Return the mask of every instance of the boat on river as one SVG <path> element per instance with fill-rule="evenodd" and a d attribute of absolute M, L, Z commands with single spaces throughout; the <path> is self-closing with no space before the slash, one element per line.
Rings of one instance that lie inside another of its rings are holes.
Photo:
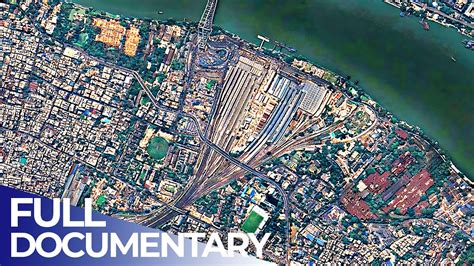
<path fill-rule="evenodd" d="M 428 31 L 430 28 L 429 24 L 426 22 L 424 18 L 421 20 L 420 19 L 420 23 L 424 29 Z"/>

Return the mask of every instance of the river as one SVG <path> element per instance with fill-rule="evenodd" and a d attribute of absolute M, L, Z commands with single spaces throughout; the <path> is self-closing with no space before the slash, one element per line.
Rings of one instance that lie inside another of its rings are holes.
<path fill-rule="evenodd" d="M 344 75 L 350 75 L 353 80 L 360 80 L 360 84 L 370 95 L 402 120 L 421 127 L 426 134 L 439 142 L 441 146 L 454 161 L 457 167 L 461 169 L 470 177 L 474 177 L 474 146 L 472 142 L 474 135 L 474 52 L 465 49 L 460 42 L 466 38 L 453 30 L 430 22 L 430 31 L 423 30 L 417 18 L 411 17 L 400 18 L 398 10 L 378 0 L 220 0 L 214 23 L 252 42 L 259 43 L 255 35 L 260 34 L 293 47 L 301 54 L 320 65 Z M 73 0 L 80 4 L 120 15 L 161 19 L 169 18 L 193 20 L 199 20 L 205 5 L 206 0 Z M 457 58 L 455 63 L 450 57 Z M 158 11 L 165 12 L 161 16 Z"/>

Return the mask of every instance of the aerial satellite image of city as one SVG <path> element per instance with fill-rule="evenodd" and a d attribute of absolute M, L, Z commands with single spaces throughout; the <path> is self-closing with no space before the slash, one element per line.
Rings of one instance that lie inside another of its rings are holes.
<path fill-rule="evenodd" d="M 85 199 L 91 198 L 93 210 L 111 217 L 173 234 L 193 232 L 216 233 L 224 239 L 231 232 L 270 236 L 259 260 L 282 265 L 474 265 L 474 126 L 474 0 L 236 0 L 1 0 L 0 8 L 0 184 L 48 198 L 68 198 L 73 206 L 84 207 Z M 246 251 L 256 257 L 255 246 L 249 245 Z"/>

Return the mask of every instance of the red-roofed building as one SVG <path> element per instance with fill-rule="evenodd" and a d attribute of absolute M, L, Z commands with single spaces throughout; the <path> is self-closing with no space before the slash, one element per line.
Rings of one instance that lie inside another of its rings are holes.
<path fill-rule="evenodd" d="M 29 88 L 34 91 L 35 90 L 39 89 L 38 88 L 38 84 L 36 82 L 32 82 L 29 84 Z"/>
<path fill-rule="evenodd" d="M 358 218 L 363 220 L 368 219 L 373 219 L 377 217 L 377 216 L 370 211 L 370 207 L 369 206 L 359 195 L 359 194 L 354 192 L 350 189 L 345 192 L 343 197 L 341 198 L 341 202 L 344 206 L 346 210 L 347 211 L 352 215 L 357 217 Z"/>
<path fill-rule="evenodd" d="M 367 188 L 370 192 L 375 194 L 379 194 L 385 191 L 387 187 L 391 185 L 393 183 L 387 178 L 390 176 L 390 172 L 386 171 L 381 175 L 377 172 L 370 174 L 367 178 L 362 181 L 367 187 Z"/>
<path fill-rule="evenodd" d="M 430 206 L 428 202 L 427 201 L 423 201 L 421 202 L 414 207 L 415 213 L 416 215 L 420 215 L 422 214 L 422 210 Z"/>
<path fill-rule="evenodd" d="M 383 209 L 384 212 L 388 212 L 394 209 L 398 208 L 402 214 L 406 213 L 408 209 L 413 207 L 419 202 L 421 197 L 434 183 L 434 182 L 430 174 L 427 170 L 423 169 L 419 173 L 412 177 L 409 183 L 405 187 L 401 189 L 396 193 L 396 197 L 385 207 Z"/>
<path fill-rule="evenodd" d="M 398 127 L 395 131 L 395 132 L 401 139 L 406 140 L 408 137 L 408 133 L 405 131 L 399 128 Z"/>
<path fill-rule="evenodd" d="M 407 153 L 401 154 L 399 158 L 392 163 L 392 168 L 391 170 L 393 174 L 398 175 L 406 170 L 406 167 L 411 164 L 414 160 L 411 155 L 410 152 L 405 152 Z"/>

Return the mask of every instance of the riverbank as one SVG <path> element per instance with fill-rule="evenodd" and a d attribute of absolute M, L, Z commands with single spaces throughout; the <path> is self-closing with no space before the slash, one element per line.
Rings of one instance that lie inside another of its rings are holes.
<path fill-rule="evenodd" d="M 425 16 L 427 20 L 437 23 L 448 28 L 454 28 L 461 34 L 469 38 L 473 37 L 472 35 L 474 27 L 466 22 L 452 17 L 432 7 L 426 6 L 423 4 L 415 2 L 408 6 L 406 3 L 403 3 L 403 7 L 407 8 L 407 6 L 413 9 L 413 8 L 419 10 L 420 14 L 419 15 Z M 400 10 L 402 10 L 402 6 L 400 3 L 396 3 L 390 0 L 384 0 L 384 2 Z M 400 16 L 404 16 L 405 12 L 403 10 Z M 445 21 L 438 20 L 441 16 Z M 458 27 L 453 24 L 453 23 L 457 23 Z M 449 20 L 450 23 L 444 22 Z"/>
<path fill-rule="evenodd" d="M 273 40 L 283 41 L 310 60 L 327 69 L 345 76 L 350 75 L 354 81 L 359 80 L 361 85 L 368 94 L 387 109 L 410 124 L 420 126 L 429 137 L 439 142 L 442 148 L 446 150 L 457 166 L 469 176 L 474 176 L 473 158 L 474 118 L 471 114 L 474 110 L 472 99 L 473 81 L 468 78 L 474 71 L 474 54 L 461 45 L 463 37 L 455 31 L 434 23 L 428 33 L 420 27 L 417 17 L 400 18 L 393 8 L 381 1 L 357 0 L 311 1 L 310 3 L 290 1 L 281 1 L 276 5 L 270 1 L 228 1 L 222 0 L 219 4 L 215 24 L 252 42 L 258 43 L 257 34 L 261 34 Z M 199 20 L 206 1 L 177 0 L 141 0 L 132 4 L 124 0 L 107 0 L 101 1 L 77 0 L 78 3 L 126 16 L 149 17 L 162 20 L 168 18 L 194 20 Z M 451 59 L 452 56 L 458 60 L 455 64 Z M 272 48 L 273 44 L 267 44 L 267 48 Z M 159 9 L 163 11 L 163 15 L 158 14 Z"/>

